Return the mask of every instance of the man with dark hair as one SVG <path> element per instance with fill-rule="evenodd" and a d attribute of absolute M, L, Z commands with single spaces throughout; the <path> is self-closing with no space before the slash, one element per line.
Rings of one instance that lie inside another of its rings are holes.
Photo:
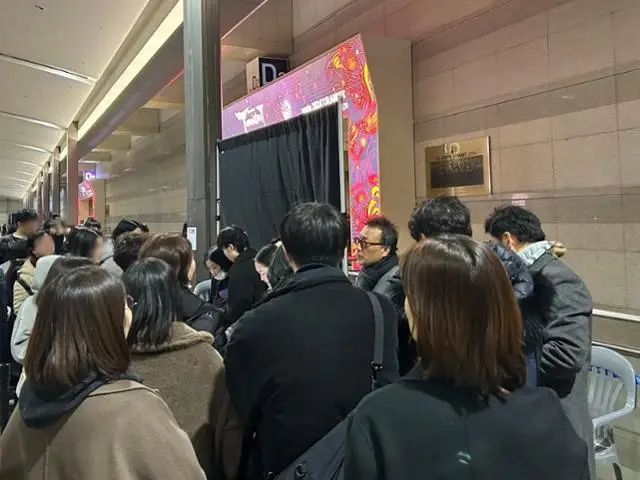
<path fill-rule="evenodd" d="M 120 220 L 113 230 L 110 238 L 106 238 L 105 240 L 103 252 L 100 265 L 108 271 L 119 277 L 123 275 L 123 270 L 119 265 L 115 258 L 115 252 L 116 244 L 121 236 L 129 232 L 134 233 L 148 233 L 149 230 L 146 224 L 130 218 L 125 218 Z M 128 262 L 123 258 L 123 262 Z"/>
<path fill-rule="evenodd" d="M 149 237 L 149 233 L 132 231 L 119 235 L 114 245 L 113 260 L 120 269 L 125 273 L 131 265 L 137 261 L 140 250 Z"/>
<path fill-rule="evenodd" d="M 360 234 L 355 240 L 358 263 L 362 266 L 356 281 L 356 285 L 361 288 L 378 293 L 388 298 L 394 307 L 398 318 L 398 354 L 399 372 L 402 377 L 416 364 L 417 354 L 415 343 L 411 337 L 410 327 L 404 312 L 404 303 L 405 297 L 401 280 L 399 262 L 397 253 L 398 231 L 395 225 L 386 217 L 380 216 L 368 220 Z"/>
<path fill-rule="evenodd" d="M 1 267 L 6 274 L 12 261 L 27 258 L 27 253 L 26 246 L 27 238 L 35 234 L 38 230 L 40 226 L 40 221 L 37 212 L 31 209 L 22 209 L 15 214 L 16 231 L 9 235 L 0 239 L 0 261 Z"/>
<path fill-rule="evenodd" d="M 228 346 L 225 360 L 229 394 L 245 430 L 245 438 L 253 439 L 246 449 L 250 454 L 251 468 L 248 478 L 266 478 L 269 473 L 278 474 L 345 418 L 371 388 L 371 369 L 374 339 L 374 322 L 372 306 L 366 292 L 352 285 L 339 266 L 344 256 L 348 240 L 348 230 L 340 213 L 331 205 L 319 203 L 304 203 L 296 206 L 285 216 L 280 227 L 281 241 L 294 275 L 283 287 L 268 294 L 263 302 L 241 318 Z M 397 321 L 393 307 L 386 298 L 379 296 L 384 318 L 384 359 L 380 379 L 384 385 L 397 379 Z"/>
<path fill-rule="evenodd" d="M 409 227 L 411 234 L 415 241 L 419 241 L 442 234 L 455 234 L 467 236 L 472 236 L 471 217 L 469 210 L 456 196 L 440 196 L 425 201 L 416 207 L 409 222 Z M 502 262 L 511 281 L 515 295 L 521 305 L 525 300 L 533 295 L 534 286 L 532 278 L 523 260 L 515 253 L 499 244 L 490 243 L 486 244 Z M 524 352 L 527 358 L 527 386 L 537 386 L 538 368 L 537 352 L 540 348 L 541 342 L 541 326 L 538 317 L 523 311 L 524 337 Z"/>
<path fill-rule="evenodd" d="M 228 273 L 228 304 L 227 327 L 235 322 L 257 302 L 263 297 L 267 287 L 261 280 L 254 266 L 254 258 L 257 253 L 255 249 L 251 248 L 248 236 L 244 230 L 234 225 L 220 230 L 216 242 L 217 246 L 233 264 Z"/>
<path fill-rule="evenodd" d="M 426 200 L 418 205 L 413 212 L 409 224 L 409 230 L 412 238 L 416 241 L 441 234 L 456 234 L 472 236 L 470 213 L 467 207 L 456 196 L 440 196 Z"/>
<path fill-rule="evenodd" d="M 592 334 L 592 298 L 583 280 L 571 269 L 553 254 L 553 243 L 547 241 L 539 219 L 534 213 L 521 207 L 508 205 L 496 209 L 485 223 L 485 231 L 506 247 L 518 253 L 528 266 L 534 280 L 535 287 L 534 294 L 522 309 L 526 312 L 532 312 L 540 317 L 544 328 L 540 360 L 539 384 L 554 389 L 559 396 L 567 414 L 578 434 L 585 440 L 591 451 L 590 458 L 591 477 L 595 478 L 593 460 L 593 431 L 587 396 Z"/>

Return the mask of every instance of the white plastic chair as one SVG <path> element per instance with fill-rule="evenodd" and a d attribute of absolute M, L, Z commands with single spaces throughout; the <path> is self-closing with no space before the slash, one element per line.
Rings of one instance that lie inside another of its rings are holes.
<path fill-rule="evenodd" d="M 594 346 L 592 350 L 591 367 L 590 366 L 588 400 L 594 428 L 595 458 L 597 463 L 612 466 L 617 480 L 623 479 L 613 433 L 613 422 L 632 413 L 636 406 L 636 377 L 634 369 L 630 362 L 620 354 L 610 349 Z M 624 399 L 624 406 L 619 409 L 620 399 Z"/>
<path fill-rule="evenodd" d="M 209 301 L 210 297 L 211 287 L 211 280 L 206 280 L 201 282 L 196 285 L 194 289 L 194 293 L 203 300 Z"/>

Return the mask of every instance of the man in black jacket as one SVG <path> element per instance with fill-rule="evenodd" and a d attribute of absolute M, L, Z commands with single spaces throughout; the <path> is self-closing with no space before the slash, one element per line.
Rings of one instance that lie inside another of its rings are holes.
<path fill-rule="evenodd" d="M 268 294 L 262 303 L 241 318 L 228 346 L 225 360 L 229 394 L 245 430 L 246 438 L 256 437 L 246 448 L 252 461 L 248 478 L 264 478 L 267 473 L 278 474 L 345 418 L 363 397 L 370 391 L 374 340 L 374 323 L 372 306 L 365 292 L 353 286 L 339 266 L 347 247 L 348 231 L 340 214 L 329 204 L 305 203 L 293 208 L 282 221 L 280 231 L 283 247 L 295 274 L 285 286 Z M 384 359 L 379 378 L 384 385 L 397 379 L 397 319 L 392 305 L 385 298 L 380 297 L 384 318 Z"/>
<path fill-rule="evenodd" d="M 402 377 L 411 370 L 416 363 L 417 355 L 415 344 L 411 336 L 409 325 L 404 310 L 404 303 L 405 297 L 400 276 L 400 270 L 397 252 L 398 234 L 396 226 L 388 219 L 384 217 L 376 217 L 369 220 L 355 241 L 357 248 L 357 256 L 358 262 L 362 267 L 356 280 L 356 285 L 361 288 L 378 293 L 388 298 L 394 307 L 398 318 L 398 355 L 399 373 Z"/>
<path fill-rule="evenodd" d="M 26 246 L 27 238 L 36 233 L 40 225 L 40 221 L 37 213 L 31 209 L 24 209 L 16 212 L 15 219 L 17 228 L 15 232 L 0 239 L 0 263 L 1 267 L 6 274 L 12 261 L 27 258 Z"/>
<path fill-rule="evenodd" d="M 522 307 L 526 314 L 532 312 L 540 317 L 543 325 L 543 341 L 540 360 L 540 385 L 552 388 L 559 396 L 566 413 L 579 436 L 585 440 L 590 449 L 589 459 L 592 478 L 595 478 L 593 451 L 593 429 L 587 399 L 592 333 L 592 298 L 583 280 L 570 268 L 552 253 L 553 243 L 547 241 L 539 219 L 535 214 L 521 207 L 509 205 L 497 208 L 485 223 L 485 231 L 508 248 L 518 253 L 527 265 L 534 280 L 534 296 Z"/>
<path fill-rule="evenodd" d="M 231 226 L 221 230 L 217 238 L 217 246 L 233 264 L 228 273 L 228 311 L 227 316 L 229 325 L 234 323 L 257 302 L 264 296 L 267 287 L 261 280 L 255 268 L 254 261 L 256 250 L 251 248 L 248 236 L 240 227 Z"/>

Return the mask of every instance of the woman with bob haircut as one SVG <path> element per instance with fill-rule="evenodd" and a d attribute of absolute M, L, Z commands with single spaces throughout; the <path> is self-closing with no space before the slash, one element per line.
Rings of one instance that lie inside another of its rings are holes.
<path fill-rule="evenodd" d="M 525 365 L 522 349 L 522 322 L 511 284 L 499 259 L 486 246 L 467 237 L 446 235 L 425 240 L 412 247 L 401 262 L 402 279 L 406 295 L 405 308 L 420 357 L 418 365 L 403 379 L 366 397 L 354 411 L 348 426 L 345 467 L 345 477 L 351 480 L 366 479 L 450 479 L 587 480 L 589 476 L 586 445 L 577 435 L 566 417 L 556 394 L 550 389 L 524 387 Z"/>
<path fill-rule="evenodd" d="M 115 479 L 153 478 L 158 479 L 205 479 L 188 438 L 179 427 L 167 406 L 157 393 L 140 383 L 135 375 L 128 373 L 130 353 L 125 337 L 131 323 L 131 315 L 123 285 L 114 275 L 94 265 L 79 268 L 59 276 L 47 284 L 40 293 L 36 321 L 26 354 L 25 365 L 27 379 L 23 387 L 18 405 L 0 439 L 0 477 L 14 480 Z"/>
<path fill-rule="evenodd" d="M 198 331 L 205 331 L 215 335 L 223 324 L 222 311 L 201 298 L 192 291 L 192 286 L 195 278 L 196 264 L 192 246 L 187 239 L 175 234 L 157 234 L 151 236 L 142 247 L 139 253 L 139 259 L 154 258 L 162 260 L 168 264 L 179 285 L 181 310 L 179 319 Z"/>
<path fill-rule="evenodd" d="M 141 375 L 148 387 L 158 390 L 174 415 L 179 425 L 190 437 L 200 464 L 209 479 L 235 478 L 241 451 L 242 432 L 231 410 L 226 390 L 223 360 L 212 345 L 213 337 L 208 332 L 197 331 L 180 321 L 181 290 L 166 262 L 155 258 L 147 258 L 136 263 L 127 270 L 123 277 L 127 292 L 133 300 L 133 317 L 128 339 L 132 352 L 132 370 Z"/>

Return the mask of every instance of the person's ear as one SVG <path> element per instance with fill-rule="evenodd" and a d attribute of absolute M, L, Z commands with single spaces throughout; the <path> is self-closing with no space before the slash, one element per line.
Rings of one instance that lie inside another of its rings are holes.
<path fill-rule="evenodd" d="M 299 267 L 296 264 L 291 258 L 283 244 L 282 247 L 281 247 L 284 254 L 285 258 L 287 262 L 291 267 L 294 272 L 298 270 Z"/>

